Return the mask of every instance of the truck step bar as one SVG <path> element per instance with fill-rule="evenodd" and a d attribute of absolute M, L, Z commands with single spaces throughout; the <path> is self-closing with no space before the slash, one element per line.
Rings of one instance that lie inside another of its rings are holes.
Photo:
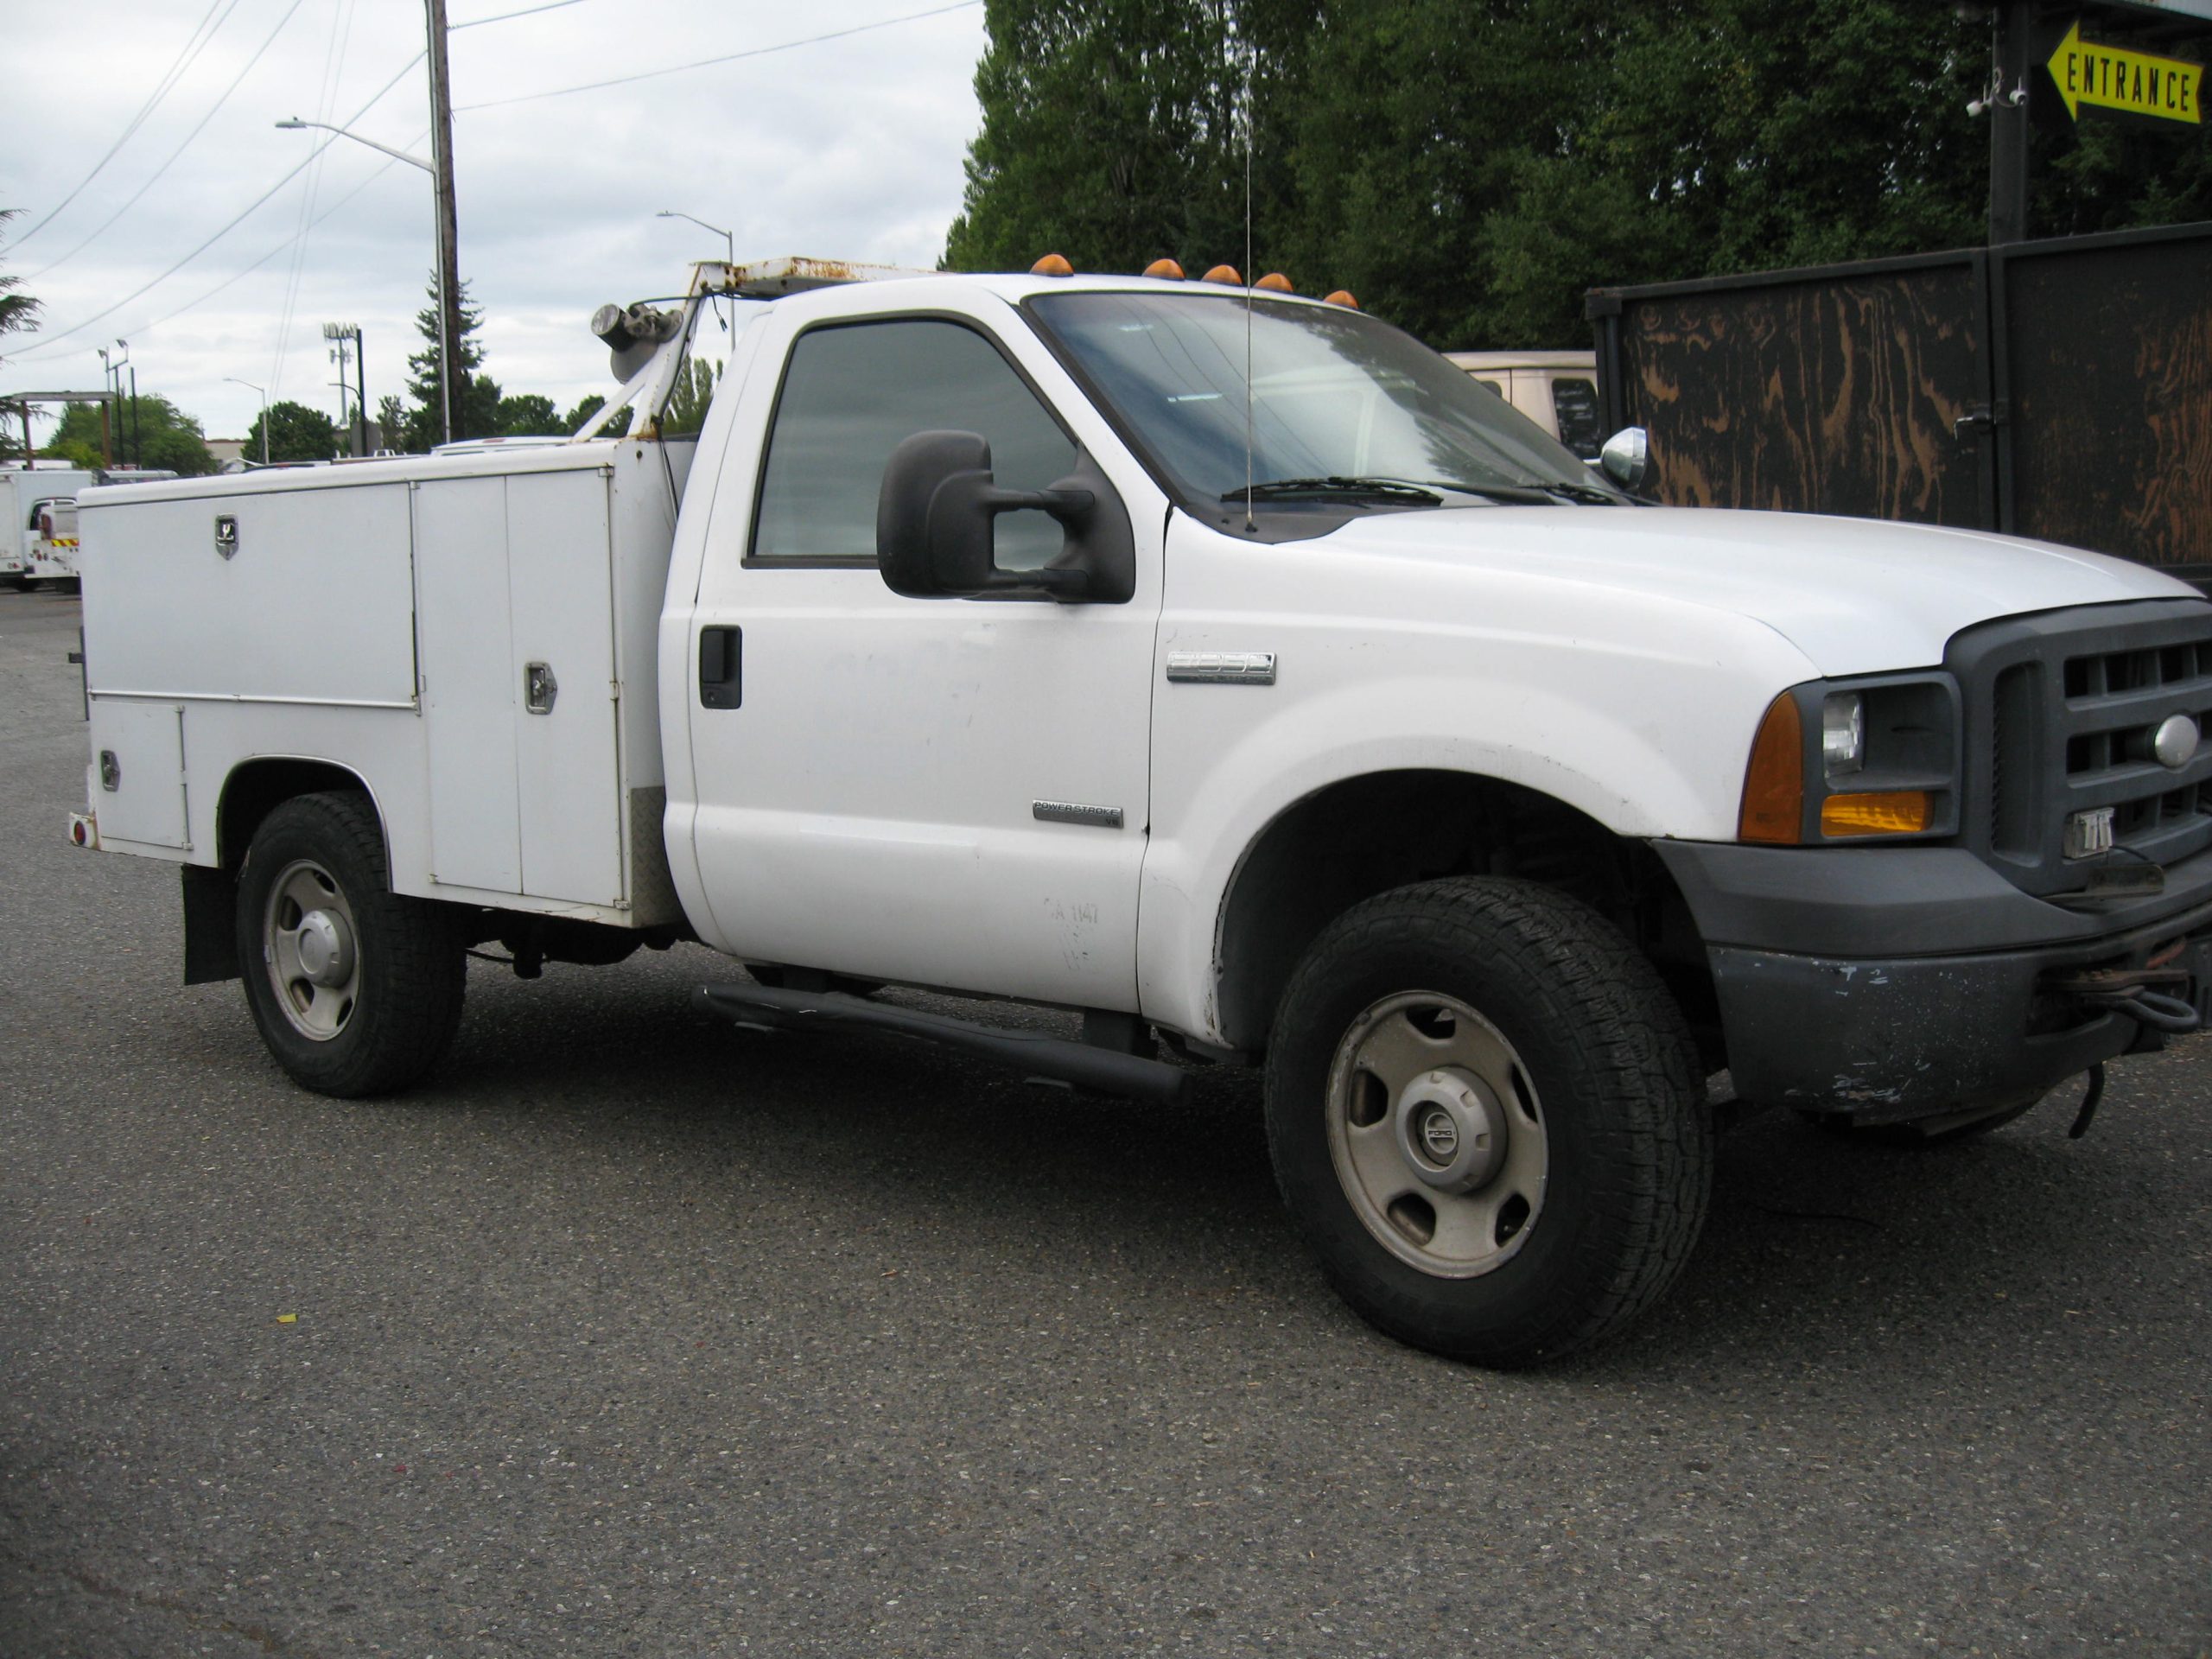
<path fill-rule="evenodd" d="M 1188 1073 L 1167 1063 L 1045 1034 L 1005 1028 L 893 1006 L 839 992 L 814 992 L 720 982 L 699 987 L 694 999 L 702 1007 L 748 1026 L 792 1030 L 875 1029 L 910 1036 L 1004 1063 L 1034 1078 L 1161 1105 L 1181 1105 L 1188 1096 Z"/>

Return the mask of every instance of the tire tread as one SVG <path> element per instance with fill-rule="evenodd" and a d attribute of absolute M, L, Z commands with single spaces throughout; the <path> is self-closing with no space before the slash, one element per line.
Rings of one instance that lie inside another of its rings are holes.
<path fill-rule="evenodd" d="M 1702 1227 L 1710 1192 L 1714 1133 L 1693 1044 L 1675 1005 L 1648 960 L 1605 917 L 1554 890 L 1504 877 L 1454 877 L 1391 891 L 1352 908 L 1324 931 L 1285 989 L 1268 1061 L 1268 1135 L 1279 1176 L 1284 1169 L 1287 1115 L 1272 1104 L 1298 1085 L 1285 1074 L 1296 1041 L 1286 1025 L 1316 1003 L 1344 966 L 1411 948 L 1453 954 L 1491 952 L 1510 939 L 1534 967 L 1524 981 L 1546 1023 L 1586 1031 L 1592 1084 L 1623 1109 L 1597 1134 L 1607 1179 L 1590 1193 L 1594 1210 L 1612 1218 L 1617 1243 L 1596 1293 L 1556 1301 L 1537 1325 L 1502 1341 L 1491 1334 L 1472 1341 L 1413 1298 L 1372 1300 L 1378 1286 L 1354 1284 L 1325 1249 L 1323 1263 L 1356 1306 L 1386 1330 L 1434 1351 L 1503 1366 L 1554 1358 L 1616 1334 L 1664 1295 L 1686 1263 Z M 1296 1212 L 1299 1200 L 1286 1183 L 1284 1195 Z"/>

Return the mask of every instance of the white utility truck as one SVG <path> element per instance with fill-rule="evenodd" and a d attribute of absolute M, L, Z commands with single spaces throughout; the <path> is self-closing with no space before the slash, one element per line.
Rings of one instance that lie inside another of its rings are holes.
<path fill-rule="evenodd" d="M 0 468 L 0 512 L 4 512 L 13 528 L 0 541 L 0 576 L 27 582 L 33 578 L 41 541 L 41 513 L 52 504 L 70 500 L 78 491 L 100 481 L 102 474 L 48 461 L 26 468 L 20 462 Z"/>
<path fill-rule="evenodd" d="M 77 552 L 79 539 L 74 499 L 63 498 L 43 501 L 37 511 L 34 536 L 28 548 L 24 574 L 26 581 L 74 584 L 78 582 Z"/>
<path fill-rule="evenodd" d="M 2079 551 L 1937 528 L 1642 505 L 1438 355 L 1345 305 L 1171 279 L 941 275 L 886 280 L 798 263 L 701 268 L 683 302 L 601 309 L 623 396 L 575 440 L 84 493 L 80 499 L 92 761 L 78 842 L 182 866 L 187 981 L 238 976 L 269 1049 L 301 1084 L 340 1096 L 399 1089 L 436 1064 L 461 1020 L 465 949 L 500 941 L 521 973 L 695 938 L 754 968 L 698 995 L 749 1027 L 870 1026 L 967 1046 L 1064 1084 L 1173 1101 L 1195 1061 L 1264 1065 L 1271 1152 L 1286 1201 L 1335 1284 L 1377 1326 L 1439 1352 L 1509 1365 L 1561 1353 L 1618 1329 L 1659 1295 L 1688 1255 L 1707 1203 L 1716 1116 L 1706 1080 L 1726 1066 L 1740 1102 L 1797 1107 L 1852 1133 L 1939 1140 L 1995 1126 L 2070 1078 L 2200 1023 L 2212 960 L 2212 603 L 2155 571 Z M 1080 1010 L 1081 1041 L 928 1014 L 870 995 L 891 983 Z M 657 435 L 692 334 L 718 309 L 731 328 L 728 372 L 696 439 Z M 595 435 L 632 404 L 632 435 Z"/>

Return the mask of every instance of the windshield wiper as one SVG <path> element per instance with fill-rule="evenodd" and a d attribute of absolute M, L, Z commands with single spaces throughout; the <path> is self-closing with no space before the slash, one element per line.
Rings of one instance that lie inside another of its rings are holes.
<path fill-rule="evenodd" d="M 1565 481 L 1536 486 L 1549 495 L 1580 504 L 1607 505 L 1622 505 L 1622 497 L 1591 486 Z"/>
<path fill-rule="evenodd" d="M 1328 498 L 1414 502 L 1440 505 L 1442 499 L 1433 490 L 1402 480 L 1385 478 L 1332 476 L 1273 480 L 1224 492 L 1219 499 L 1225 502 L 1251 502 L 1305 496 Z"/>

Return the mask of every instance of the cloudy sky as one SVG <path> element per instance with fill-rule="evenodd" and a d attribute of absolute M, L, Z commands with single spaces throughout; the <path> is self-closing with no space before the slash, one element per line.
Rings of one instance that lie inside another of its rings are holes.
<path fill-rule="evenodd" d="M 99 348 L 126 340 L 141 391 L 169 395 L 216 437 L 244 435 L 261 397 L 228 376 L 338 415 L 322 323 L 358 323 L 364 332 L 369 398 L 399 391 L 434 257 L 430 175 L 342 137 L 273 129 L 282 117 L 327 121 L 403 151 L 429 153 L 421 0 L 79 0 L 72 6 L 9 6 L 10 137 L 0 155 L 0 207 L 23 210 L 0 234 L 0 266 L 44 303 L 39 334 L 0 336 L 0 392 L 100 386 Z M 563 409 L 612 384 L 586 321 L 596 305 L 679 290 L 690 259 L 722 257 L 723 238 L 656 210 L 676 209 L 733 232 L 740 259 L 797 254 L 933 266 L 962 197 L 963 152 L 980 120 L 970 81 L 985 42 L 980 0 L 448 0 L 461 271 L 485 315 L 486 368 L 507 391 L 543 391 Z M 593 90 L 539 95 L 717 58 L 733 60 Z"/>

